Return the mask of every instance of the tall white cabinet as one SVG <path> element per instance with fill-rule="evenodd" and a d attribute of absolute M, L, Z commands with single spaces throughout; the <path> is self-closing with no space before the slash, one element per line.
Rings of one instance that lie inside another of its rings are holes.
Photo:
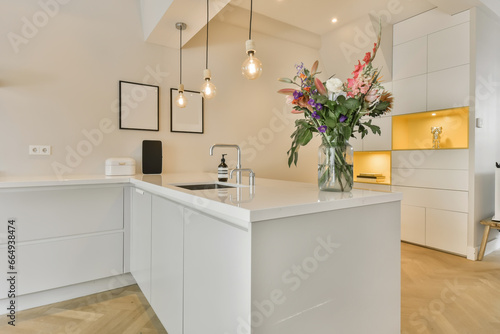
<path fill-rule="evenodd" d="M 471 33 L 472 29 L 471 12 L 467 11 L 451 16 L 436 9 L 419 15 L 394 25 L 393 56 L 393 90 L 395 98 L 393 120 L 402 115 L 407 115 L 407 138 L 402 139 L 401 135 L 393 139 L 393 149 L 396 141 L 408 140 L 412 149 L 400 149 L 392 151 L 392 190 L 403 192 L 401 236 L 402 240 L 474 258 L 473 248 L 468 248 L 468 229 L 471 211 L 470 204 L 474 197 L 470 190 L 470 156 L 469 143 L 473 142 L 474 133 L 469 134 L 469 122 L 475 123 L 473 109 L 469 110 L 468 118 L 457 118 L 458 122 L 442 117 L 435 121 L 431 118 L 444 109 L 448 109 L 448 118 L 453 116 L 455 108 L 468 107 L 471 100 L 471 83 L 473 79 L 471 72 Z M 425 140 L 432 141 L 431 126 L 442 126 L 442 139 L 445 135 L 456 138 L 461 137 L 468 144 L 455 146 L 452 139 L 443 139 L 444 149 L 431 149 Z M 411 124 L 418 121 L 427 122 L 426 134 L 416 134 Z M 468 124 L 457 124 L 464 121 Z"/>

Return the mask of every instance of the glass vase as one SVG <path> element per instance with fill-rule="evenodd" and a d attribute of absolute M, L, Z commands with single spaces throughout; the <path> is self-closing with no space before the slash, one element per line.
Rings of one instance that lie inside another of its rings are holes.
<path fill-rule="evenodd" d="M 323 142 L 318 151 L 318 183 L 319 189 L 323 191 L 348 192 L 352 190 L 353 184 L 353 148 L 347 141 L 338 143 L 335 143 L 323 141 Z"/>

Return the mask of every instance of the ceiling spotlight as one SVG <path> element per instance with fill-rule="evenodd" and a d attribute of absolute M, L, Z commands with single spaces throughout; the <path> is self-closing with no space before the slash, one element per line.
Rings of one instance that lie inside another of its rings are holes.
<path fill-rule="evenodd" d="M 332 18 L 331 22 L 333 23 L 337 23 L 338 21 L 338 19 L 336 18 Z"/>

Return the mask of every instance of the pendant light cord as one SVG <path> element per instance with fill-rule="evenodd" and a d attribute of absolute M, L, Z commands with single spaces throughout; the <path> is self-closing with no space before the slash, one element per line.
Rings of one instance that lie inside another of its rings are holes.
<path fill-rule="evenodd" d="M 250 9 L 250 16 L 249 33 L 249 40 L 251 40 L 252 23 L 253 9 L 253 0 L 251 0 Z"/>
<path fill-rule="evenodd" d="M 208 53 L 209 35 L 209 0 L 207 0 L 207 8 L 206 33 L 206 69 L 208 69 Z"/>
<path fill-rule="evenodd" d="M 182 84 L 182 30 L 183 30 L 181 26 L 180 33 L 180 84 Z"/>

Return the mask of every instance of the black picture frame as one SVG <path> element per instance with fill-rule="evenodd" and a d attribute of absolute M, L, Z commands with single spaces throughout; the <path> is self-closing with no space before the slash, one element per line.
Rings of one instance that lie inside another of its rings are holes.
<path fill-rule="evenodd" d="M 119 83 L 119 129 L 128 130 L 159 131 L 159 86 L 120 80 Z"/>
<path fill-rule="evenodd" d="M 187 100 L 187 104 L 185 108 L 178 108 L 174 102 L 178 90 L 177 88 L 170 88 L 170 131 L 178 133 L 187 133 L 204 134 L 204 99 L 200 92 L 189 90 L 184 90 Z"/>

